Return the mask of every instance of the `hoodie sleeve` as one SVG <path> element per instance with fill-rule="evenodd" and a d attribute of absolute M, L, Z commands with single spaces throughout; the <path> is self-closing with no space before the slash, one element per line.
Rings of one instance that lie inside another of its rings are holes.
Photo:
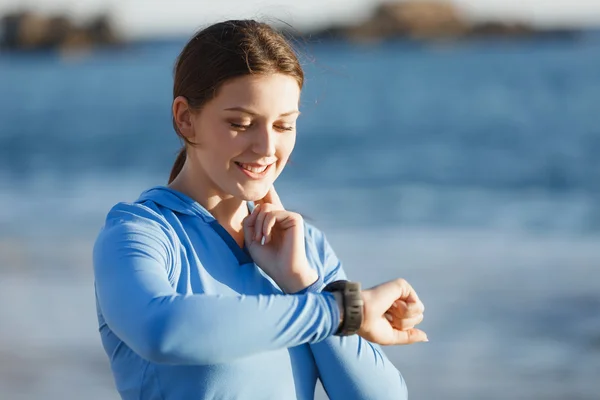
<path fill-rule="evenodd" d="M 334 297 L 330 294 L 308 293 L 300 295 L 264 295 L 250 296 L 184 295 L 177 293 L 169 282 L 168 274 L 174 257 L 174 246 L 167 229 L 158 222 L 140 218 L 133 220 L 116 216 L 109 220 L 99 235 L 94 246 L 93 261 L 96 295 L 101 312 L 109 328 L 130 348 L 144 358 L 157 363 L 200 365 L 222 363 L 253 354 L 321 341 L 335 333 L 339 319 L 339 311 Z"/>
<path fill-rule="evenodd" d="M 380 346 L 370 342 L 357 335 L 343 337 L 331 336 L 318 343 L 311 343 L 310 347 L 317 365 L 322 384 L 330 399 L 335 400 L 359 399 L 400 400 L 408 398 L 406 384 L 401 374 L 387 357 Z M 324 270 L 324 284 L 343 279 L 347 279 L 342 264 L 331 247 L 323 234 L 319 232 L 314 237 Z"/>

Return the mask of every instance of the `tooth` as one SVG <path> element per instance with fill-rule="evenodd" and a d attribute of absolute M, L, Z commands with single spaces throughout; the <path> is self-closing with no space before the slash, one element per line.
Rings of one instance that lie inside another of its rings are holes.
<path fill-rule="evenodd" d="M 254 173 L 261 173 L 265 171 L 267 167 L 268 166 L 259 167 L 255 167 L 245 164 L 241 164 L 242 168 L 243 168 Z"/>

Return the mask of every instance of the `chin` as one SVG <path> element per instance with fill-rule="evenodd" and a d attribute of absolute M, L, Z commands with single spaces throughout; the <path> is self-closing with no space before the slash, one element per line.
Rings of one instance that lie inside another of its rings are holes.
<path fill-rule="evenodd" d="M 267 194 L 269 190 L 271 185 L 261 184 L 260 187 L 247 187 L 249 188 L 242 187 L 238 187 L 236 191 L 232 194 L 237 197 L 245 201 L 250 201 L 255 202 L 264 198 Z"/>

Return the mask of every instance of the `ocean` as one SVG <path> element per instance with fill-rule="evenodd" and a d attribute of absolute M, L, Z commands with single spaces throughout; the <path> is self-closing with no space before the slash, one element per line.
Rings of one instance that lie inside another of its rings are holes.
<path fill-rule="evenodd" d="M 431 342 L 385 349 L 406 379 L 411 399 L 600 399 L 600 123 L 600 33 L 590 31 L 577 40 L 478 40 L 429 44 L 395 41 L 366 45 L 323 41 L 303 42 L 300 53 L 306 73 L 296 147 L 291 163 L 276 184 L 285 204 L 325 231 L 351 278 L 367 287 L 402 276 L 416 288 L 426 307 L 423 327 Z M 91 267 L 91 246 L 108 210 L 117 201 L 133 200 L 147 187 L 164 184 L 180 144 L 171 126 L 170 111 L 173 62 L 186 39 L 135 43 L 122 49 L 106 49 L 79 56 L 0 53 L 0 399 L 118 399 L 97 330 Z M 316 399 L 326 398 L 320 388 Z"/>

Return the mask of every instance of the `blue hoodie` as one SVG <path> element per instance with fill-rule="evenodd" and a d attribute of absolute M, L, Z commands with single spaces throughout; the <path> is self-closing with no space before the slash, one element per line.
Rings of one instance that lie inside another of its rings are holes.
<path fill-rule="evenodd" d="M 93 257 L 97 310 L 101 340 L 109 360 L 117 389 L 123 399 L 164 400 L 217 399 L 255 400 L 260 399 L 313 399 L 318 378 L 331 399 L 407 399 L 404 379 L 378 346 L 356 335 L 345 337 L 333 336 L 339 321 L 339 310 L 332 294 L 320 291 L 328 282 L 346 278 L 343 268 L 322 232 L 305 222 L 306 253 L 310 264 L 318 273 L 319 281 L 299 293 L 286 294 L 255 264 L 245 248 L 240 248 L 235 241 L 205 208 L 182 193 L 161 186 L 146 190 L 134 203 L 118 203 L 110 211 L 95 243 Z"/>

